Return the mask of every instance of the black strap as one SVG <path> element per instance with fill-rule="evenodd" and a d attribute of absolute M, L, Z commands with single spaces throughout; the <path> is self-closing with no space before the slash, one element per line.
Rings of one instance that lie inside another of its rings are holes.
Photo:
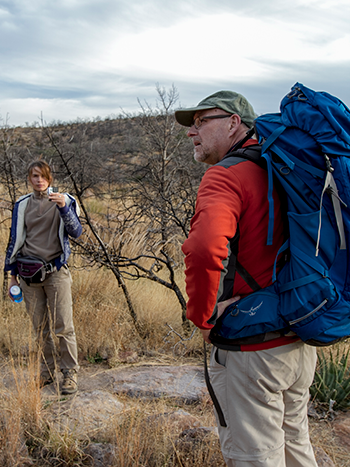
<path fill-rule="evenodd" d="M 236 269 L 236 262 L 238 251 L 238 245 L 240 233 L 239 229 L 239 225 L 237 225 L 236 233 L 234 237 L 230 241 L 228 245 L 229 251 L 228 263 L 226 267 L 226 273 L 223 279 L 222 284 L 222 292 L 219 296 L 218 302 L 224 301 L 230 298 L 232 298 L 233 294 L 234 281 L 235 277 Z"/>
<path fill-rule="evenodd" d="M 236 271 L 240 275 L 242 279 L 246 282 L 253 292 L 255 292 L 261 289 L 261 287 L 251 275 L 241 264 L 237 259 L 240 233 L 238 224 L 235 236 L 230 242 L 230 248 L 229 259 L 227 267 L 227 272 L 223 280 L 223 291 L 220 296 L 218 301 L 221 302 L 233 297 L 233 290 Z"/>
<path fill-rule="evenodd" d="M 203 341 L 204 347 L 204 367 L 205 379 L 207 387 L 209 393 L 215 408 L 219 419 L 220 425 L 223 427 L 227 427 L 226 421 L 220 405 L 210 381 L 209 370 L 208 372 L 207 356 L 207 352 L 206 343 L 207 342 Z"/>
<path fill-rule="evenodd" d="M 241 277 L 249 286 L 253 291 L 254 293 L 262 288 L 260 286 L 255 280 L 244 267 L 240 264 L 238 260 L 236 258 L 236 270 L 237 272 Z"/>
<path fill-rule="evenodd" d="M 230 150 L 218 164 L 226 166 L 232 166 L 232 160 L 237 159 L 237 163 L 243 160 L 245 160 L 253 162 L 262 168 L 266 169 L 266 160 L 261 157 L 261 145 L 256 140 L 256 143 L 243 147 L 244 143 L 248 140 L 250 135 L 248 134 L 246 138 L 245 138 L 232 148 Z M 227 159 L 232 159 L 229 165 Z"/>
<path fill-rule="evenodd" d="M 255 132 L 255 130 L 254 128 L 250 128 L 252 129 L 248 130 L 245 137 L 233 146 L 232 151 L 236 150 L 243 147 L 244 144 L 250 139 L 251 139 Z"/>

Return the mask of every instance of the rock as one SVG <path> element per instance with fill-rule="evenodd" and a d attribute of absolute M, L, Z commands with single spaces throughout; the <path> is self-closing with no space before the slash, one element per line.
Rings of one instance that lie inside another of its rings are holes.
<path fill-rule="evenodd" d="M 318 467 L 335 467 L 335 465 L 333 462 L 325 452 L 322 448 L 318 447 L 314 447 L 314 451 L 316 460 Z"/>
<path fill-rule="evenodd" d="M 334 420 L 334 430 L 336 434 L 340 441 L 345 447 L 350 448 L 350 415 L 347 413 L 341 415 Z"/>
<path fill-rule="evenodd" d="M 130 397 L 142 398 L 144 399 L 169 398 L 182 403 L 189 404 L 200 401 L 207 393 L 207 391 L 204 379 L 203 368 L 198 366 L 183 365 L 185 366 L 140 366 L 116 370 L 111 374 L 114 379 L 114 391 L 118 394 L 124 394 Z"/>
<path fill-rule="evenodd" d="M 115 456 L 116 452 L 116 448 L 112 444 L 92 443 L 85 448 L 85 454 L 89 455 L 88 465 L 92 467 L 105 467 L 114 465 Z"/>
<path fill-rule="evenodd" d="M 314 403 L 312 402 L 311 401 L 308 405 L 308 413 L 307 411 L 308 417 L 310 417 L 316 419 L 320 419 L 321 417 Z"/>
<path fill-rule="evenodd" d="M 128 364 L 137 363 L 139 359 L 137 352 L 133 351 L 119 351 L 118 354 L 118 359 L 120 363 L 124 363 Z"/>
<path fill-rule="evenodd" d="M 50 408 L 51 416 L 56 426 L 61 430 L 67 428 L 79 438 L 87 436 L 93 438 L 105 431 L 112 418 L 118 416 L 123 410 L 124 406 L 111 394 L 105 391 L 96 390 L 91 392 L 79 392 L 69 399 L 64 401 L 58 401 L 52 404 Z"/>

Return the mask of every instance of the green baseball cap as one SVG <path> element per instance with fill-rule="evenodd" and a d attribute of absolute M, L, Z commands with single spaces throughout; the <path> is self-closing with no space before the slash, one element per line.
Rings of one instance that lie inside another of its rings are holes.
<path fill-rule="evenodd" d="M 218 108 L 223 110 L 231 114 L 236 114 L 240 116 L 243 123 L 250 128 L 253 126 L 253 122 L 257 117 L 252 106 L 244 96 L 238 93 L 230 91 L 224 91 L 224 90 L 215 93 L 204 99 L 195 107 L 186 109 L 182 109 L 175 111 L 175 117 L 178 123 L 184 126 L 189 127 L 193 125 L 194 116 L 197 111 Z"/>

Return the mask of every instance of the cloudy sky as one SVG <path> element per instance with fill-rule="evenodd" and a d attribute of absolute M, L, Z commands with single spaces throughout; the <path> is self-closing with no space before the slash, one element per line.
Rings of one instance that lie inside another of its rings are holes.
<path fill-rule="evenodd" d="M 231 89 L 242 93 L 252 102 L 257 113 L 278 111 L 280 100 L 297 81 L 316 90 L 329 91 L 350 106 L 350 0 L 175 0 L 0 0 L 0 114 L 3 123 L 7 118 L 10 126 L 31 124 L 43 117 L 46 122 L 100 118 L 139 111 L 138 99 L 156 105 L 156 84 L 168 88 L 174 83 L 180 95 L 178 106 L 186 107 L 196 104 L 204 97 L 220 89 Z"/>

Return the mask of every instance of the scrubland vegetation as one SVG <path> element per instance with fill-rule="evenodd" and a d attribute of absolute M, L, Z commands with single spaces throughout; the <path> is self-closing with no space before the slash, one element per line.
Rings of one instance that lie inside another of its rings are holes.
<path fill-rule="evenodd" d="M 198 332 L 191 337 L 193 328 L 185 319 L 185 291 L 181 245 L 188 233 L 190 220 L 193 215 L 196 193 L 204 168 L 193 161 L 192 150 L 183 129 L 176 124 L 173 115 L 173 107 L 177 100 L 176 89 L 165 91 L 158 88 L 156 108 L 140 103 L 141 110 L 138 116 L 123 116 L 104 121 L 44 124 L 26 128 L 9 128 L 4 121 L 0 132 L 0 254 L 3 260 L 8 240 L 11 212 L 15 200 L 26 191 L 26 169 L 28 162 L 39 157 L 45 158 L 54 168 L 56 182 L 61 191 L 68 191 L 79 200 L 84 231 L 82 238 L 72 242 L 70 265 L 73 277 L 74 317 L 81 365 L 103 364 L 109 367 L 121 365 L 121 352 L 136 352 L 140 363 L 146 362 L 177 364 L 202 362 L 202 340 Z M 150 416 L 169 410 L 169 405 L 164 401 L 128 403 L 129 408 L 120 419 L 109 421 L 101 438 L 80 440 L 67 430 L 60 430 L 47 420 L 45 404 L 38 383 L 37 345 L 23 304 L 12 304 L 7 297 L 7 275 L 3 279 L 3 295 L 0 300 L 0 465 L 4 467 L 35 465 L 79 466 L 88 465 L 89 459 L 85 448 L 91 441 L 116 445 L 114 465 L 122 467 L 195 466 L 224 466 L 216 437 L 196 443 L 196 450 L 178 448 L 164 424 L 150 423 Z M 323 421 L 311 421 L 312 445 L 322 447 L 338 466 L 350 466 L 348 452 L 335 444 L 330 424 L 329 400 L 342 396 L 332 408 L 347 407 L 350 396 L 350 379 L 347 357 L 348 343 L 337 345 L 339 357 L 328 348 L 321 354 L 313 397 L 324 413 Z M 214 426 L 212 405 L 209 401 L 205 405 L 189 407 L 192 414 L 201 418 L 205 426 Z M 4 382 L 6 377 L 12 378 L 11 390 Z"/>

